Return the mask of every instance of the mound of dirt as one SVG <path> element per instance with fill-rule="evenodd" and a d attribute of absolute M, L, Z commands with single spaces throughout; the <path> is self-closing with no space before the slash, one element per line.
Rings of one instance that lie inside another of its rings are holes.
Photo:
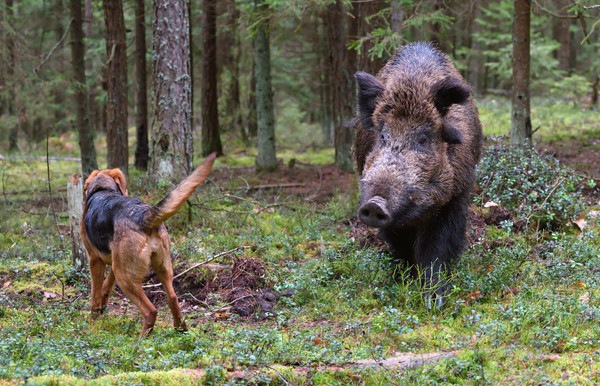
<path fill-rule="evenodd" d="M 218 318 L 228 318 L 231 313 L 247 318 L 252 317 L 259 320 L 275 315 L 275 308 L 279 295 L 273 290 L 272 285 L 267 277 L 265 264 L 259 258 L 233 258 L 232 265 L 212 264 L 207 264 L 198 269 L 194 269 L 174 281 L 174 288 L 180 299 L 181 306 L 189 311 L 201 308 L 206 310 Z M 159 291 L 146 291 L 150 299 L 157 306 L 166 304 L 166 299 L 161 287 Z M 150 274 L 150 282 L 154 281 L 154 275 Z"/>

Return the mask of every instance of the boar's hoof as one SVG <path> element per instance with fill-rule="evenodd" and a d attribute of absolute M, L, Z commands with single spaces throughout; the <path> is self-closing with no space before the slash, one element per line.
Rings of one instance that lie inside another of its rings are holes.
<path fill-rule="evenodd" d="M 424 295 L 425 305 L 430 312 L 434 307 L 434 305 L 437 310 L 441 310 L 444 305 L 445 301 L 445 296 L 447 292 L 446 288 L 441 288 L 434 292 L 428 292 Z"/>
<path fill-rule="evenodd" d="M 383 197 L 375 196 L 369 200 L 366 204 L 362 205 L 359 209 L 358 215 L 360 220 L 365 224 L 372 227 L 381 228 L 385 227 L 389 225 L 391 221 L 391 217 L 387 209 L 387 202 Z"/>

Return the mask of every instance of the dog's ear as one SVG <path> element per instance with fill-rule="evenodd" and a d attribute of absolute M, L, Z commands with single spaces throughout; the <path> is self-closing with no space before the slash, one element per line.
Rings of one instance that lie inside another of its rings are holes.
<path fill-rule="evenodd" d="M 97 170 L 94 170 L 88 177 L 85 182 L 84 185 L 84 189 L 83 187 L 84 194 L 86 194 L 90 184 L 96 177 L 99 173 L 101 171 Z"/>
<path fill-rule="evenodd" d="M 113 169 L 108 171 L 111 178 L 115 181 L 120 191 L 124 196 L 128 196 L 128 193 L 126 179 L 124 175 L 120 170 L 121 169 Z"/>

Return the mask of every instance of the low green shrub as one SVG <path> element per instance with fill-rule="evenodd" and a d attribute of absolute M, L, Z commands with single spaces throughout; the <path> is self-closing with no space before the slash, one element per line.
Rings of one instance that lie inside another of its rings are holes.
<path fill-rule="evenodd" d="M 584 200 L 581 194 L 581 187 L 584 181 L 570 169 L 560 164 L 558 160 L 548 155 L 541 154 L 535 150 L 517 147 L 510 147 L 495 139 L 495 143 L 487 147 L 478 168 L 478 176 L 477 183 L 480 191 L 474 202 L 482 206 L 487 202 L 492 201 L 512 211 L 514 222 L 524 222 L 537 228 L 557 229 L 571 222 L 583 209 Z"/>

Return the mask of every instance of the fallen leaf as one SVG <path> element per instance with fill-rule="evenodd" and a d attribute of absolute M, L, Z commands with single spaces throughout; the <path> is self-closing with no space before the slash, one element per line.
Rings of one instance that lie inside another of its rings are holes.
<path fill-rule="evenodd" d="M 6 281 L 3 285 L 3 289 L 5 289 L 9 287 L 12 283 L 10 280 L 8 281 Z"/>
<path fill-rule="evenodd" d="M 230 317 L 232 315 L 226 312 L 215 312 L 214 315 L 217 320 L 228 320 Z"/>
<path fill-rule="evenodd" d="M 573 284 L 574 289 L 575 288 L 585 288 L 587 287 L 587 283 L 585 281 L 581 280 L 578 281 Z"/>
<path fill-rule="evenodd" d="M 579 228 L 582 232 L 587 226 L 587 222 L 584 215 L 580 215 L 577 219 L 573 221 Z"/>
<path fill-rule="evenodd" d="M 585 292 L 579 297 L 579 301 L 585 304 L 588 304 L 589 302 L 590 294 L 589 292 Z"/>
<path fill-rule="evenodd" d="M 328 342 L 325 340 L 319 339 L 321 338 L 316 337 L 313 341 L 314 345 L 320 346 L 318 345 L 327 346 L 328 346 Z"/>
<path fill-rule="evenodd" d="M 551 355 L 542 355 L 539 357 L 541 360 L 548 361 L 555 361 L 560 360 L 561 356 L 557 354 L 553 354 Z"/>

